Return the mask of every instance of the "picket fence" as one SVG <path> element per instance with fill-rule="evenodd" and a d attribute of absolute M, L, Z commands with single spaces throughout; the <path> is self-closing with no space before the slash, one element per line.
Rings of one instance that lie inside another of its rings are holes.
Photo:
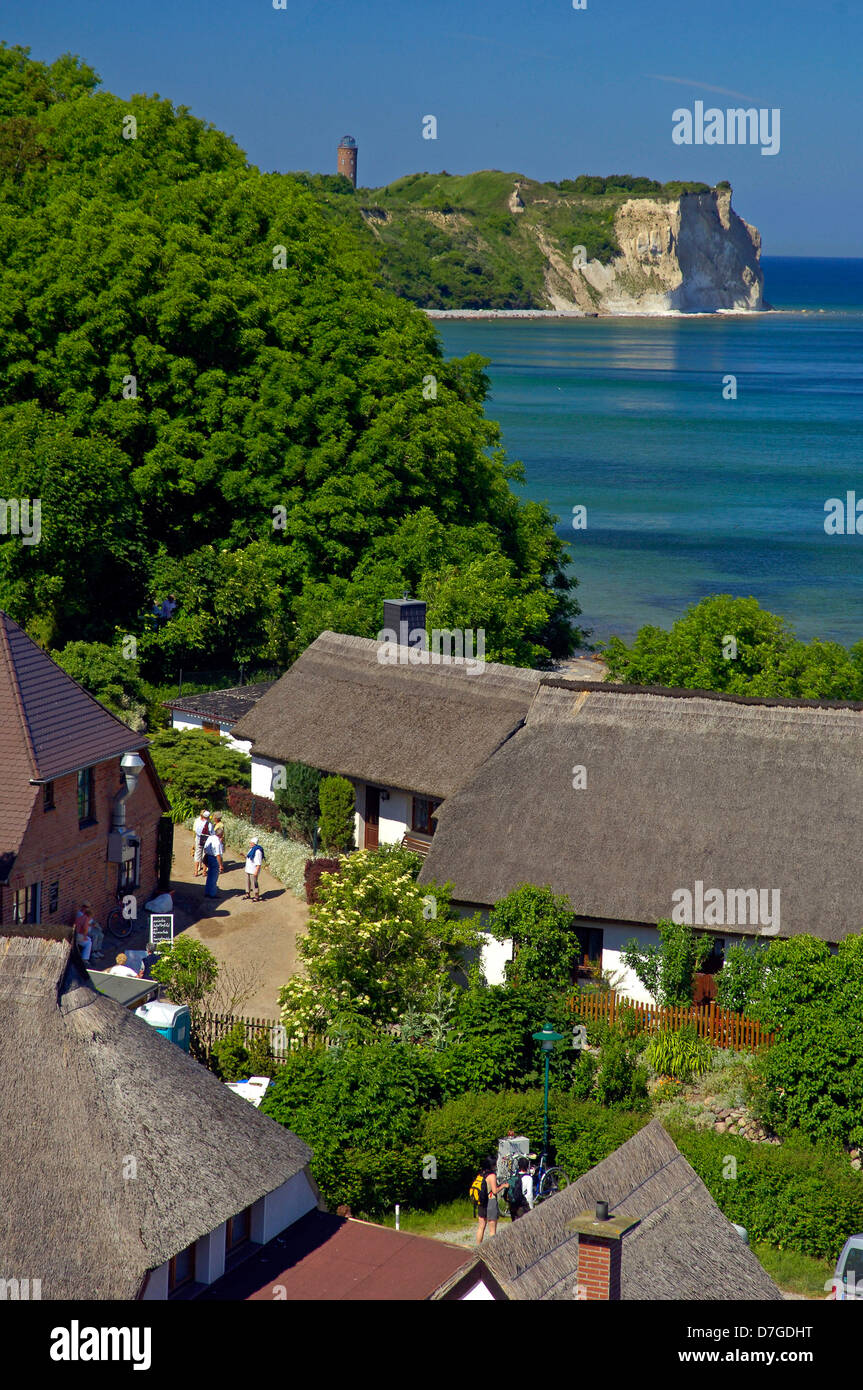
<path fill-rule="evenodd" d="M 320 1034 L 303 1037 L 288 1037 L 283 1025 L 270 1019 L 204 1013 L 195 1020 L 192 1027 L 193 1040 L 198 1050 L 203 1052 L 209 1057 L 215 1045 L 239 1026 L 242 1030 L 243 1044 L 248 1048 L 254 1038 L 264 1030 L 267 1036 L 272 1053 L 277 1063 L 284 1063 L 291 1052 L 303 1049 L 323 1049 L 330 1045 L 332 1040 Z"/>
<path fill-rule="evenodd" d="M 775 1041 L 775 1034 L 765 1029 L 762 1024 L 741 1014 L 718 1008 L 713 1000 L 706 1006 L 691 1006 L 661 1007 L 646 1004 L 609 992 L 581 991 L 569 1000 L 570 1010 L 578 1017 L 593 1020 L 606 1020 L 612 1024 L 622 1010 L 631 1011 L 639 1028 L 645 1031 L 667 1029 L 675 1031 L 691 1025 L 699 1036 L 722 1048 L 754 1051 L 761 1047 L 768 1047 Z"/>

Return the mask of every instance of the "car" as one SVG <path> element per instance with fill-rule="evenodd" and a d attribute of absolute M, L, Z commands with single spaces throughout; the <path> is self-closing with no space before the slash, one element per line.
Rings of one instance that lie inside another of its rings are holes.
<path fill-rule="evenodd" d="M 863 1300 L 863 1234 L 857 1234 L 847 1240 L 838 1259 L 832 1280 L 829 1285 L 828 1300 Z"/>

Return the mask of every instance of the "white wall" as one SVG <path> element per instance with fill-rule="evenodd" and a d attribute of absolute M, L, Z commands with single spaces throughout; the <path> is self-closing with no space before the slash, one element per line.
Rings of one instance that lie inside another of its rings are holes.
<path fill-rule="evenodd" d="M 172 711 L 172 728 L 179 729 L 202 729 L 204 722 L 204 717 L 176 711 Z M 245 754 L 249 754 L 251 749 L 251 742 L 246 740 L 237 740 L 232 737 L 229 726 L 220 722 L 219 726 L 220 734 L 227 737 L 229 741 L 229 746 Z M 208 724 L 216 721 L 207 719 Z"/>
<path fill-rule="evenodd" d="M 283 765 L 253 755 L 251 765 L 251 791 L 253 795 L 268 798 L 274 801 L 275 797 L 272 787 L 273 772 L 275 768 Z"/>
<path fill-rule="evenodd" d="M 460 1301 L 482 1300 L 485 1301 L 495 1301 L 495 1296 L 482 1279 L 469 1288 L 466 1292 L 461 1295 Z"/>
<path fill-rule="evenodd" d="M 602 963 L 603 969 L 613 971 L 619 977 L 616 983 L 616 992 L 637 1002 L 654 1003 L 653 999 L 632 971 L 623 962 L 621 953 L 626 943 L 634 938 L 642 945 L 660 945 L 659 932 L 653 927 L 639 927 L 590 923 L 594 926 L 601 926 L 603 933 L 603 944 Z"/>
<path fill-rule="evenodd" d="M 374 782 L 372 786 L 379 786 L 382 791 L 379 814 L 379 844 L 395 844 L 400 843 L 405 833 L 410 829 L 412 814 L 412 794 L 399 789 L 388 788 Z M 355 817 L 355 842 L 358 847 L 363 848 L 363 831 L 364 827 L 362 813 L 365 809 L 366 782 L 354 781 L 357 809 Z M 388 798 L 384 799 L 383 795 L 385 791 L 389 792 Z"/>
<path fill-rule="evenodd" d="M 497 985 L 506 983 L 505 965 L 513 957 L 513 944 L 511 940 L 500 942 L 488 932 L 484 931 L 480 957 L 482 972 L 487 984 L 492 985 Z"/>
<path fill-rule="evenodd" d="M 264 1245 L 317 1206 L 317 1198 L 306 1172 L 302 1170 L 271 1193 L 266 1194 L 253 1205 L 251 1215 L 251 1242 Z M 195 1243 L 195 1282 L 210 1285 L 224 1274 L 226 1257 L 226 1223 L 222 1223 Z M 168 1293 L 169 1261 L 150 1272 L 146 1286 L 141 1296 L 143 1300 L 167 1300 Z"/>

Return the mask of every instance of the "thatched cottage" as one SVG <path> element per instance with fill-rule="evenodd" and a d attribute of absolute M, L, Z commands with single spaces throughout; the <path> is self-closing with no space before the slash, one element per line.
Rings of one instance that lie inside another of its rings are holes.
<path fill-rule="evenodd" d="M 250 748 L 249 741 L 234 738 L 234 728 L 272 686 L 273 680 L 234 687 L 178 696 L 162 703 L 171 713 L 171 727 L 180 730 L 202 730 L 215 736 L 227 738 L 229 746 L 248 755 Z"/>
<path fill-rule="evenodd" d="M 361 848 L 400 840 L 427 853 L 419 881 L 452 884 L 454 902 L 465 912 L 485 912 L 520 883 L 547 885 L 573 902 L 578 955 L 616 974 L 619 990 L 635 998 L 648 998 L 620 954 L 628 940 L 654 942 L 659 919 L 687 920 L 712 938 L 711 970 L 719 968 L 732 940 L 813 933 L 834 944 L 863 926 L 855 863 L 847 848 L 863 836 L 863 706 L 844 702 L 752 698 L 686 690 L 658 690 L 571 679 L 489 663 L 480 671 L 464 658 L 441 662 L 425 652 L 393 665 L 374 641 L 324 632 L 236 728 L 251 741 L 258 793 L 267 795 L 276 765 L 295 759 L 352 779 L 357 790 L 356 842 Z M 488 939 L 484 955 L 486 977 L 499 981 L 511 948 Z"/>
<path fill-rule="evenodd" d="M 5 1042 L 0 1052 L 0 1123 L 3 1191 L 0 1206 L 0 1268 L 6 1280 L 40 1280 L 42 1300 L 157 1299 L 193 1297 L 315 1207 L 320 1199 L 308 1168 L 312 1152 L 301 1140 L 233 1093 L 211 1073 L 125 1008 L 97 993 L 63 933 L 39 927 L 8 929 L 0 935 L 0 1010 Z"/>
<path fill-rule="evenodd" d="M 54 926 L 69 922 L 80 903 L 87 900 L 102 921 L 120 893 L 151 897 L 159 883 L 170 881 L 172 831 L 167 802 L 147 750 L 148 740 L 122 723 L 60 668 L 5 614 L 0 612 L 0 768 L 3 778 L 0 806 L 0 924 L 43 923 Z"/>
<path fill-rule="evenodd" d="M 439 1288 L 436 1298 L 571 1301 L 723 1301 L 782 1300 L 782 1294 L 658 1121 L 651 1122 L 581 1178 L 482 1244 L 473 1259 Z M 607 1220 L 597 1220 L 597 1203 L 607 1204 Z"/>

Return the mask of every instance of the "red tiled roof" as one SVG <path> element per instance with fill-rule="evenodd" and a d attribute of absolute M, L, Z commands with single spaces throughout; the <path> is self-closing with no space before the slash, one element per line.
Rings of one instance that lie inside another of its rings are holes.
<path fill-rule="evenodd" d="M 6 879 L 20 847 L 38 792 L 32 780 L 49 780 L 146 746 L 147 738 L 129 729 L 72 679 L 6 614 L 0 611 L 0 768 L 3 772 L 0 799 L 0 882 Z"/>
<path fill-rule="evenodd" d="M 423 1301 L 471 1259 L 471 1251 L 426 1237 L 417 1236 L 365 1222 L 313 1210 L 214 1285 L 203 1297 L 216 1300 L 274 1300 L 274 1287 L 280 1286 L 279 1298 L 291 1301 Z"/>

